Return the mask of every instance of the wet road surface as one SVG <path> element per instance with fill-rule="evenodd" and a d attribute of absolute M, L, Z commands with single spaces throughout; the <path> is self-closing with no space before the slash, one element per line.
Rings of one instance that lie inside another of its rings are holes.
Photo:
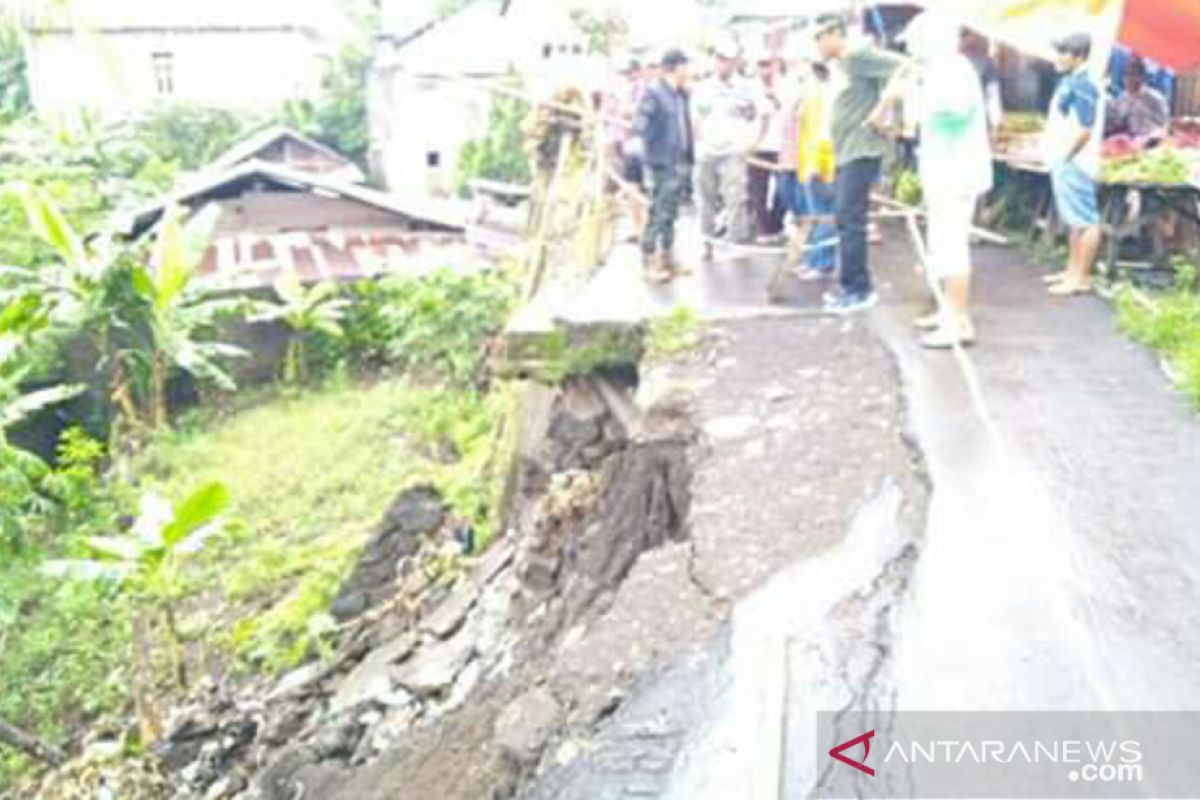
<path fill-rule="evenodd" d="M 1200 483 L 1200 424 L 1186 400 L 1170 391 L 1154 357 L 1117 333 L 1111 307 L 1099 298 L 1050 299 L 1018 249 L 976 248 L 979 345 L 969 354 L 982 382 L 987 420 L 971 405 L 961 369 L 951 356 L 917 348 L 909 324 L 928 304 L 904 230 L 897 225 L 873 255 L 884 303 L 869 314 L 871 327 L 894 356 L 906 391 L 909 423 L 933 487 L 926 527 L 915 534 L 888 522 L 889 487 L 862 511 L 842 547 L 783 573 L 735 611 L 719 695 L 676 764 L 673 798 L 802 797 L 819 778 L 820 763 L 810 740 L 816 710 L 857 710 L 882 720 L 894 709 L 1008 709 L 1167 710 L 1200 708 Z M 820 286 L 790 286 L 782 306 L 764 302 L 775 259 L 724 260 L 667 290 L 643 286 L 632 247 L 601 272 L 571 316 L 643 316 L 683 303 L 712 318 L 814 312 Z"/>

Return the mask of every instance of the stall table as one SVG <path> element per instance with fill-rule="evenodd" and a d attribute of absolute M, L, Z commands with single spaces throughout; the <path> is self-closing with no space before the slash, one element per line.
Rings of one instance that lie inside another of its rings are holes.
<path fill-rule="evenodd" d="M 1111 275 L 1115 276 L 1122 244 L 1132 239 L 1141 239 L 1171 213 L 1200 226 L 1200 183 L 1099 182 L 1099 186 L 1101 214 L 1106 241 L 1106 261 Z M 1051 236 L 1056 234 L 1058 225 L 1049 178 L 1049 168 L 1037 158 L 1026 154 L 1003 153 L 995 155 L 997 163 L 1012 173 L 1025 176 L 1025 183 L 1033 185 L 1033 212 L 1036 230 L 1045 232 Z M 1157 266 L 1169 266 L 1170 252 L 1154 253 Z"/>
<path fill-rule="evenodd" d="M 1107 263 L 1115 276 L 1122 244 L 1131 238 L 1142 239 L 1148 232 L 1153 242 L 1156 227 L 1172 214 L 1200 226 L 1200 186 L 1195 183 L 1101 182 L 1100 187 L 1102 212 L 1106 237 Z M 1156 249 L 1152 256 L 1156 266 L 1169 267 L 1172 253 Z"/>

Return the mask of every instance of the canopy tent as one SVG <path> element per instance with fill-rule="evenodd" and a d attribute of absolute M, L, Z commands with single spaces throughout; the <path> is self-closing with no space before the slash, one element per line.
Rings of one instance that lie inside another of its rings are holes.
<path fill-rule="evenodd" d="M 1136 54 L 1151 58 L 1169 68 L 1182 72 L 1200 68 L 1200 0 L 1126 0 L 1124 16 L 1118 40 Z"/>
<path fill-rule="evenodd" d="M 1186 71 L 1200 67 L 1200 0 L 923 0 L 922 5 L 943 10 L 984 34 L 1036 55 L 1051 56 L 1053 38 L 1074 31 L 1087 31 L 1100 43 L 1117 41 L 1136 53 L 1177 71 Z"/>
<path fill-rule="evenodd" d="M 1111 45 L 1120 25 L 1123 6 L 1126 0 L 924 0 L 920 3 L 927 8 L 940 10 L 980 33 L 1034 55 L 1053 58 L 1053 40 L 1067 33 L 1086 32 L 1092 35 L 1094 41 Z M 1141 0 L 1127 0 L 1134 4 Z"/>

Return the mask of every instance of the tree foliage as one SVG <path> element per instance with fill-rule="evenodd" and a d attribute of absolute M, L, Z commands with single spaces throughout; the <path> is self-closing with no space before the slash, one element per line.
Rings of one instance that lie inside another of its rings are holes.
<path fill-rule="evenodd" d="M 571 10 L 571 20 L 588 39 L 588 49 L 591 54 L 611 55 L 614 50 L 625 44 L 629 34 L 629 25 L 623 15 L 615 8 L 596 10 L 583 6 Z"/>
<path fill-rule="evenodd" d="M 28 67 L 20 28 L 12 19 L 0 18 L 0 124 L 6 124 L 28 114 L 32 110 L 28 78 Z"/>
<path fill-rule="evenodd" d="M 325 144 L 362 165 L 366 166 L 369 147 L 369 133 L 367 99 L 367 82 L 370 63 L 370 54 L 366 47 L 354 44 L 345 47 L 338 58 L 330 66 L 324 78 L 319 98 L 290 101 L 284 105 L 281 116 L 283 122 L 301 133 Z"/>
<path fill-rule="evenodd" d="M 178 170 L 193 171 L 202 169 L 265 121 L 256 119 L 250 119 L 228 110 L 179 103 L 156 108 L 140 117 L 135 124 L 133 134 L 154 156 Z"/>
<path fill-rule="evenodd" d="M 530 105 L 520 98 L 496 95 L 490 110 L 487 130 L 482 137 L 468 141 L 460 154 L 457 180 L 460 193 L 466 191 L 471 179 L 481 178 L 518 184 L 528 184 L 532 179 L 530 164 L 525 147 L 524 125 L 530 114 Z"/>

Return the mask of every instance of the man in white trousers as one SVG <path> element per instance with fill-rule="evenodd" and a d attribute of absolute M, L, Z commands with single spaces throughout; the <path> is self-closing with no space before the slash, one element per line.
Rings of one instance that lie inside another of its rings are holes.
<path fill-rule="evenodd" d="M 926 332 L 920 343 L 930 349 L 945 349 L 974 343 L 975 332 L 970 313 L 971 254 L 969 241 L 976 201 L 992 188 L 993 170 L 986 100 L 976 73 L 967 58 L 959 53 L 959 26 L 951 20 L 927 11 L 911 24 L 906 36 L 917 58 L 913 66 L 895 78 L 868 123 L 880 125 L 885 108 L 901 96 L 908 81 L 917 81 L 916 103 L 920 137 L 918 161 L 927 210 L 927 267 L 930 281 L 937 281 L 944 299 L 936 312 L 915 321 L 916 326 Z"/>

